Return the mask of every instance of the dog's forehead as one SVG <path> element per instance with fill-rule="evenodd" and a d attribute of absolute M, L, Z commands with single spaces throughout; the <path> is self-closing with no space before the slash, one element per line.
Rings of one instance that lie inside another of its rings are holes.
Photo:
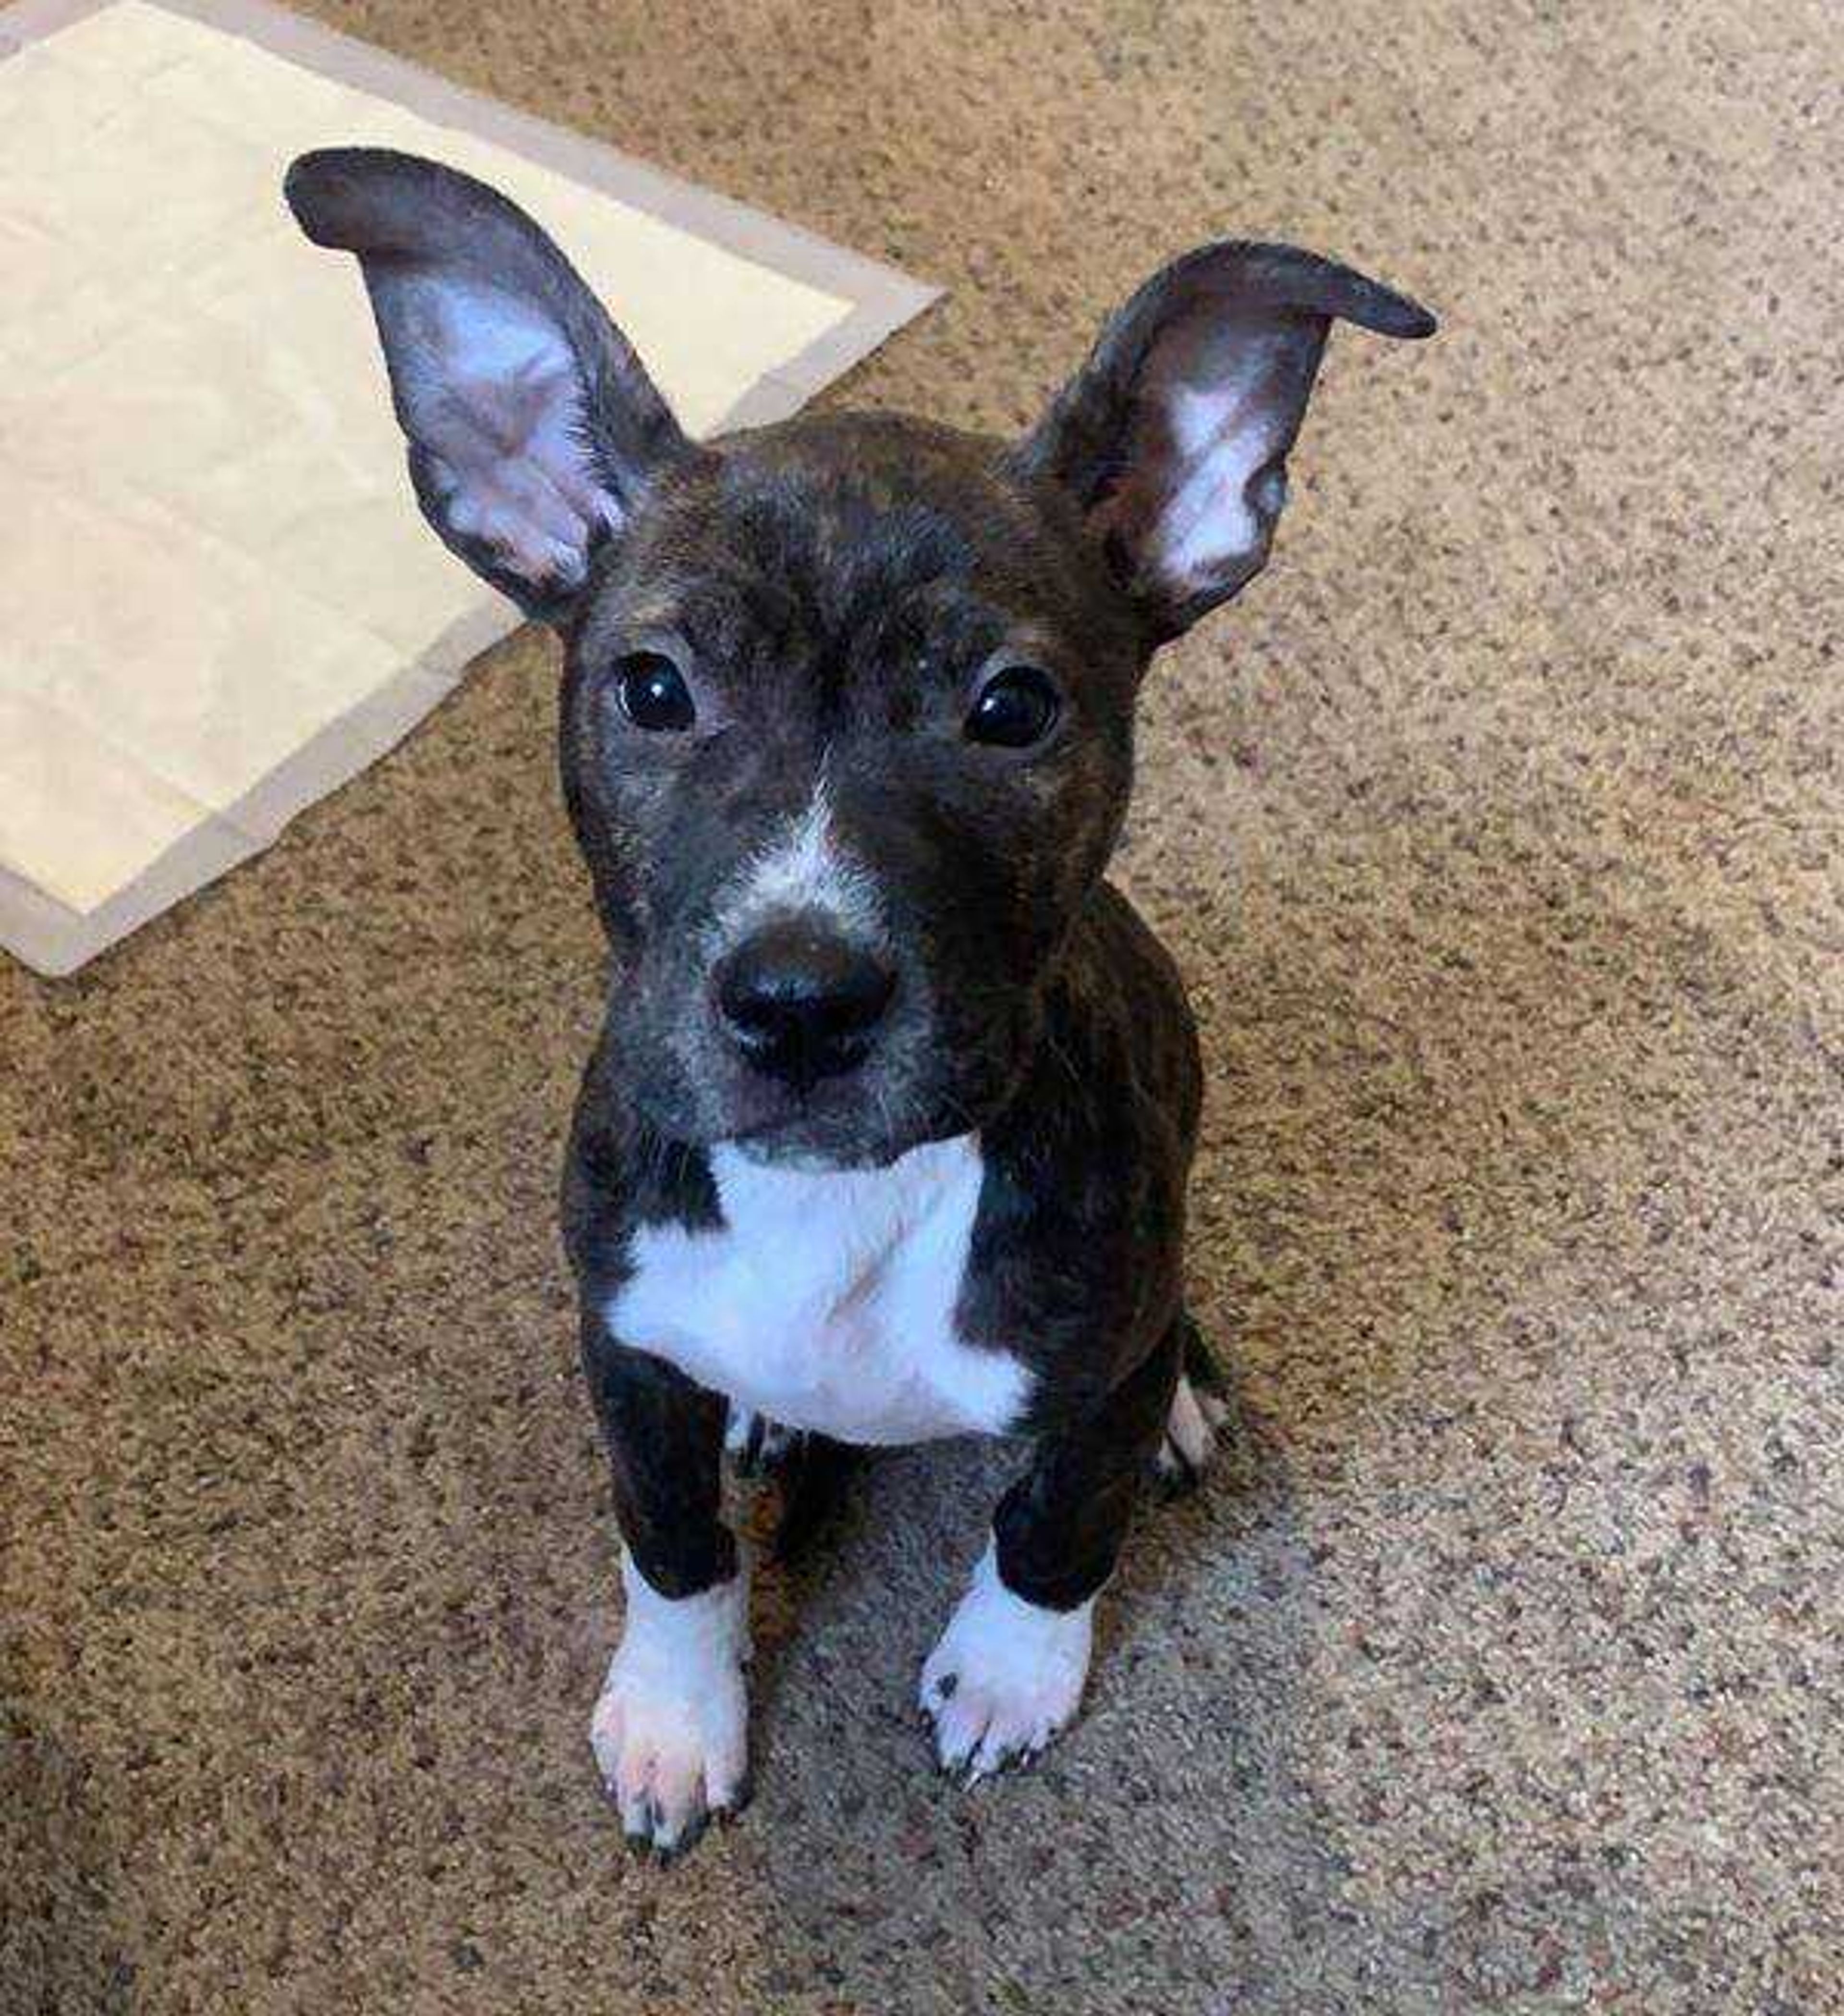
<path fill-rule="evenodd" d="M 836 641 L 905 614 L 971 631 L 1056 626 L 1071 619 L 1067 562 L 1036 495 L 1010 473 L 993 442 L 899 416 L 839 415 L 805 418 L 717 443 L 660 491 L 592 618 L 592 626 L 653 622 L 668 627 L 679 614 L 723 609 L 734 622 Z"/>
<path fill-rule="evenodd" d="M 901 416 L 849 414 L 804 418 L 720 445 L 712 529 L 757 564 L 805 568 L 822 588 L 867 572 L 902 581 L 1003 571 L 1006 552 L 1035 535 L 1034 514 L 990 441 Z"/>

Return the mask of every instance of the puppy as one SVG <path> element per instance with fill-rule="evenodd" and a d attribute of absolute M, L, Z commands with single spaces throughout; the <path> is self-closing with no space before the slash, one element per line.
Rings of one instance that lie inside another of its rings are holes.
<path fill-rule="evenodd" d="M 975 1779 L 1039 1751 L 1076 1712 L 1089 1661 L 1093 1613 L 1150 1470 L 1194 1471 L 1209 1453 L 1215 1407 L 1184 1298 L 1181 1245 L 1202 1082 L 1194 1028 L 1173 963 L 1104 874 L 1129 797 L 1136 698 L 1151 656 L 1263 567 L 1286 496 L 1285 467 L 1334 317 L 1398 338 L 1432 333 L 1425 310 L 1352 270 L 1283 245 L 1206 244 L 1158 272 L 1109 322 L 1086 362 L 1021 440 L 999 441 L 897 415 L 825 413 L 700 444 L 686 438 L 624 337 L 538 225 L 495 191 L 430 160 L 339 149 L 297 160 L 286 195 L 309 238 L 360 258 L 422 511 L 451 549 L 564 639 L 561 780 L 612 956 L 606 1018 L 576 1108 L 562 1199 L 589 1384 L 609 1452 L 625 1550 L 625 1626 L 593 1715 L 592 1748 L 630 1838 L 671 1855 L 747 1796 L 747 1567 L 720 1512 L 723 1444 L 793 1431 L 868 1445 L 978 1432 L 1025 1438 L 1029 1456 L 920 1681 L 940 1764 Z"/>

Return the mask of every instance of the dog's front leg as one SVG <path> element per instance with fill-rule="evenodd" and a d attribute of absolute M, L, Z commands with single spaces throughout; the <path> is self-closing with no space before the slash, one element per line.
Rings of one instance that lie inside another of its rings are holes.
<path fill-rule="evenodd" d="M 1180 1351 L 1177 1327 L 1092 1414 L 1039 1440 L 1029 1470 L 999 1502 L 989 1543 L 966 1593 L 923 1669 L 919 1702 L 933 1726 L 937 1758 L 943 1770 L 966 1773 L 969 1784 L 1039 1752 L 1076 1712 L 1089 1668 L 1095 1597 L 1111 1575 L 1151 1460 L 1160 1447 L 1178 1378 Z"/>
<path fill-rule="evenodd" d="M 590 1741 L 630 1843 L 673 1857 L 691 1846 L 713 1815 L 734 1814 L 747 1800 L 747 1575 L 735 1541 L 722 1520 L 720 1463 L 726 1405 L 662 1360 L 620 1344 L 593 1310 L 585 1309 L 582 1345 L 589 1386 L 611 1460 L 615 1503 L 625 1543 L 625 1623 L 593 1715 Z"/>

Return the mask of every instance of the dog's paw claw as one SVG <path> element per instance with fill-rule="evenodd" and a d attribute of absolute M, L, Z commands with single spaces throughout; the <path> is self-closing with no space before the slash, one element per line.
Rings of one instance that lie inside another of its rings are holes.
<path fill-rule="evenodd" d="M 690 1852 L 702 1838 L 709 1827 L 713 1813 L 708 1807 L 687 1823 L 673 1837 L 656 1841 L 654 1852 L 657 1865 L 663 1868 L 671 1867 Z"/>
<path fill-rule="evenodd" d="M 591 1723 L 590 1741 L 607 1797 L 616 1809 L 628 1846 L 634 1853 L 668 1864 L 689 1852 L 701 1836 L 712 1813 L 738 1807 L 747 1791 L 747 1701 L 742 1655 L 747 1646 L 746 1583 L 740 1575 L 730 1583 L 675 1603 L 646 1590 L 630 1572 L 627 1629 L 610 1664 Z"/>
<path fill-rule="evenodd" d="M 1079 1706 L 1087 1670 L 1092 1636 L 1092 1603 L 1061 1612 L 1029 1604 L 1003 1587 L 990 1552 L 923 1669 L 918 1697 L 938 1769 L 968 1786 L 1032 1759 L 1068 1724 Z"/>

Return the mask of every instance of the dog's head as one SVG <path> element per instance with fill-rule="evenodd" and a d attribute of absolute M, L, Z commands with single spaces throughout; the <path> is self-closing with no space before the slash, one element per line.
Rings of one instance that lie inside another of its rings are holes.
<path fill-rule="evenodd" d="M 1264 564 L 1285 495 L 1284 470 L 1334 317 L 1399 337 L 1429 334 L 1433 320 L 1416 304 L 1348 269 L 1287 247 L 1228 242 L 1196 250 L 1156 274 L 1107 325 L 1088 362 L 1022 441 L 1000 442 L 894 416 L 825 415 L 696 445 L 684 436 L 632 348 L 545 233 L 495 191 L 438 164 L 386 152 L 335 149 L 296 163 L 287 194 L 308 236 L 361 258 L 423 513 L 454 552 L 565 639 L 563 782 L 616 959 L 610 1031 L 636 1100 L 668 1136 L 702 1145 L 729 1139 L 765 1158 L 863 1164 L 978 1125 L 1007 1095 L 1032 1045 L 1046 977 L 1114 844 L 1129 790 L 1135 696 L 1152 650 L 1238 590 Z"/>

